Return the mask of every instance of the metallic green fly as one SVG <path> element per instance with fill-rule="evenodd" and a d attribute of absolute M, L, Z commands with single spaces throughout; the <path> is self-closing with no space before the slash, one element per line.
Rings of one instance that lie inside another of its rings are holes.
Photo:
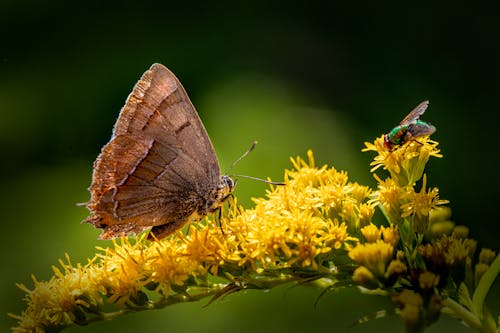
<path fill-rule="evenodd" d="M 436 128 L 432 125 L 418 119 L 424 113 L 428 106 L 429 101 L 423 101 L 416 107 L 401 121 L 399 125 L 394 128 L 388 133 L 384 135 L 384 145 L 388 150 L 392 150 L 396 146 L 401 145 L 422 136 L 431 135 L 436 131 Z"/>

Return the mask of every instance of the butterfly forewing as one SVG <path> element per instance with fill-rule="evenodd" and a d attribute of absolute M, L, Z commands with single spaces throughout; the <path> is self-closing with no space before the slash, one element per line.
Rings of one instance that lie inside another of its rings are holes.
<path fill-rule="evenodd" d="M 87 221 L 104 230 L 101 238 L 116 237 L 123 233 L 139 232 L 150 226 L 170 225 L 168 229 L 173 229 L 184 222 L 203 205 L 209 195 L 221 186 L 220 169 L 214 149 L 204 127 L 180 82 L 167 68 L 160 64 L 154 64 L 140 79 L 129 96 L 116 122 L 110 142 L 104 146 L 94 165 L 94 170 L 91 188 L 91 199 L 88 204 L 91 214 Z"/>
<path fill-rule="evenodd" d="M 158 140 L 168 140 L 173 137 L 172 141 L 176 142 L 183 151 L 197 160 L 211 173 L 220 170 L 213 146 L 203 125 L 196 111 L 182 85 L 171 71 L 161 64 L 153 64 L 149 70 L 145 72 L 134 88 L 120 114 L 114 128 L 114 136 L 122 134 L 142 134 L 151 136 Z M 213 177 L 219 178 L 218 174 Z"/>

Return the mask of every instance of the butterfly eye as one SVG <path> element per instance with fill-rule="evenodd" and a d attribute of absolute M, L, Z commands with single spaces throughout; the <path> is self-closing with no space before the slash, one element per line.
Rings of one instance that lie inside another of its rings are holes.
<path fill-rule="evenodd" d="M 225 188 L 229 190 L 229 192 L 232 192 L 236 184 L 236 183 L 233 179 L 228 176 L 224 175 L 223 177 L 222 175 L 222 182 Z"/>

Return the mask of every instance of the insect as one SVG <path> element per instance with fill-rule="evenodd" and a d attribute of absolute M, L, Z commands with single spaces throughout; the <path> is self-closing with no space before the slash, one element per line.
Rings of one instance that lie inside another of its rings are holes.
<path fill-rule="evenodd" d="M 205 129 L 195 109 L 181 84 L 172 72 L 160 64 L 153 64 L 135 85 L 119 115 L 114 127 L 111 139 L 104 147 L 94 163 L 94 168 L 90 187 L 91 199 L 86 205 L 90 212 L 87 222 L 103 230 L 99 238 L 108 239 L 130 234 L 136 234 L 151 227 L 150 239 L 165 237 L 189 222 L 219 210 L 224 201 L 230 196 L 236 184 L 229 176 L 221 175 L 216 153 Z"/>
<path fill-rule="evenodd" d="M 388 150 L 392 150 L 395 146 L 402 145 L 419 137 L 433 134 L 436 130 L 435 126 L 418 119 L 427 109 L 429 101 L 423 101 L 416 107 L 401 121 L 399 125 L 394 128 L 388 133 L 384 135 L 384 145 Z"/>

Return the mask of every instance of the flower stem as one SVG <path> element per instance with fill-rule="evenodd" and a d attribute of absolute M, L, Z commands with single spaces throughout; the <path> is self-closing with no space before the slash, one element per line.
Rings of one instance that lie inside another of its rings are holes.
<path fill-rule="evenodd" d="M 207 297 L 215 295 L 227 286 L 227 284 L 213 284 L 205 291 L 194 294 L 189 294 L 187 293 L 171 295 L 167 298 L 163 298 L 157 301 L 151 301 L 142 306 L 127 307 L 127 308 L 117 311 L 111 312 L 99 312 L 96 316 L 89 318 L 78 325 L 87 324 L 103 320 L 111 320 L 126 314 L 151 309 L 161 309 L 167 306 L 185 302 L 195 302 Z"/>
<path fill-rule="evenodd" d="M 488 269 L 481 278 L 472 297 L 473 309 L 476 315 L 480 318 L 482 318 L 484 306 L 484 301 L 489 290 L 491 286 L 500 272 L 500 255 L 497 255 L 495 259 Z"/>
<path fill-rule="evenodd" d="M 442 310 L 442 312 L 450 315 L 453 317 L 461 319 L 465 323 L 470 327 L 474 329 L 479 332 L 483 332 L 481 323 L 479 319 L 473 313 L 469 311 L 464 307 L 452 299 L 448 298 L 442 301 L 442 303 L 445 307 Z"/>

